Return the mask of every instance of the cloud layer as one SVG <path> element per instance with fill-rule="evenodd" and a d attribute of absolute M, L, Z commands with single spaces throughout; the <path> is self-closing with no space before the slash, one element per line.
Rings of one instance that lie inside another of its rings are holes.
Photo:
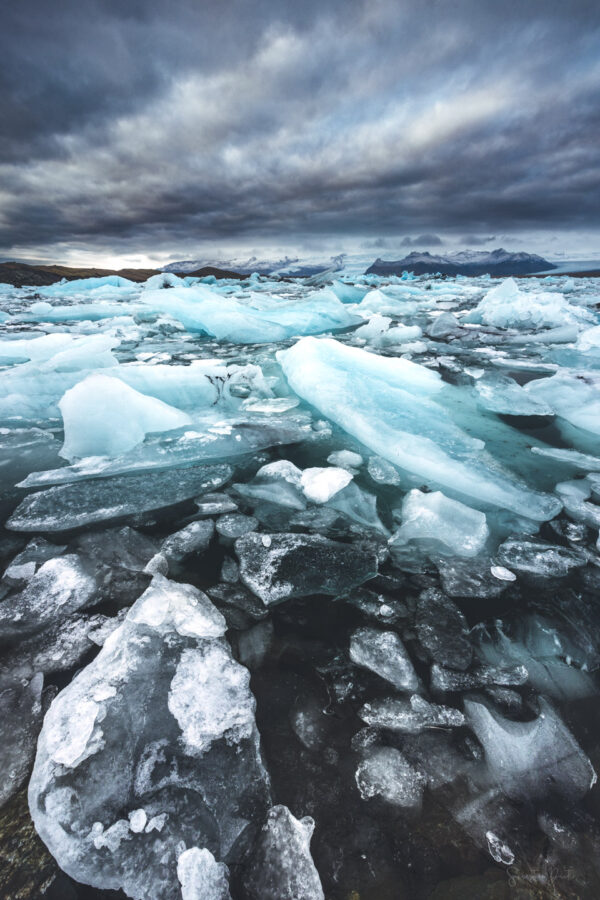
<path fill-rule="evenodd" d="M 305 3 L 258 0 L 254 3 L 183 0 L 64 0 L 59 4 L 22 0 L 6 7 L 0 46 L 0 254 L 98 252 L 176 255 L 205 246 L 306 245 L 323 237 L 337 241 L 417 235 L 428 238 L 468 234 L 476 244 L 499 232 L 569 229 L 594 232 L 598 228 L 600 103 L 600 18 L 595 2 L 556 3 L 548 0 L 494 4 L 473 0 L 435 0 Z"/>

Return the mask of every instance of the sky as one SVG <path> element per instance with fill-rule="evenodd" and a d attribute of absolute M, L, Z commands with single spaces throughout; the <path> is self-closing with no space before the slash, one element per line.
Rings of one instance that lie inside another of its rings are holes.
<path fill-rule="evenodd" d="M 293 0 L 20 0 L 4 5 L 0 35 L 0 258 L 106 265 L 159 265 L 178 259 L 212 260 L 246 256 L 335 254 L 345 250 L 396 259 L 412 249 L 504 248 L 540 252 L 552 258 L 600 255 L 600 7 L 595 0 Z"/>

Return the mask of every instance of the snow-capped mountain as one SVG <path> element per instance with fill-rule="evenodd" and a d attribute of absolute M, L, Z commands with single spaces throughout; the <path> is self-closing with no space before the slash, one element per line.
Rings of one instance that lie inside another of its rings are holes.
<path fill-rule="evenodd" d="M 404 271 L 409 271 L 415 274 L 426 274 L 437 273 L 451 275 L 467 275 L 476 276 L 486 274 L 506 276 L 536 273 L 555 268 L 555 266 L 539 255 L 522 252 L 510 252 L 501 248 L 491 251 L 478 251 L 468 250 L 439 254 L 415 251 L 400 260 L 388 261 L 378 258 L 367 270 L 367 274 L 390 275 L 400 275 Z"/>

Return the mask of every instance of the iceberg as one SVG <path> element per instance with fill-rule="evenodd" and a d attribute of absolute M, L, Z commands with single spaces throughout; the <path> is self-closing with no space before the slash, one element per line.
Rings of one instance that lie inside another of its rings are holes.
<path fill-rule="evenodd" d="M 439 375 L 429 369 L 405 359 L 380 357 L 359 349 L 345 346 L 332 339 L 308 338 L 300 339 L 290 350 L 279 351 L 277 355 L 291 388 L 301 397 L 380 456 L 430 484 L 444 487 L 477 501 L 509 509 L 518 514 L 542 521 L 553 517 L 560 511 L 561 503 L 557 498 L 532 491 L 486 465 L 478 457 L 483 443 L 470 437 L 451 421 L 443 406 L 430 399 L 444 387 Z"/>
<path fill-rule="evenodd" d="M 553 292 L 522 292 L 513 278 L 508 278 L 488 292 L 478 305 L 465 319 L 469 322 L 481 322 L 485 324 L 502 328 L 511 328 L 535 330 L 542 328 L 554 328 L 591 319 L 587 311 L 569 304 L 561 294 Z"/>
<path fill-rule="evenodd" d="M 63 418 L 65 438 L 60 455 L 72 462 L 77 459 L 88 456 L 116 456 L 131 449 L 143 441 L 147 433 L 173 430 L 191 424 L 191 419 L 187 414 L 157 399 L 142 394 L 116 378 L 100 374 L 89 376 L 67 391 L 58 404 Z"/>
<path fill-rule="evenodd" d="M 191 287 L 157 291 L 145 291 L 140 298 L 143 303 L 154 311 L 166 314 L 180 322 L 184 327 L 193 332 L 200 332 L 235 343 L 265 343 L 282 340 L 300 334 L 312 334 L 347 328 L 361 322 L 360 317 L 350 312 L 334 293 L 328 289 L 309 295 L 301 300 L 284 301 L 263 310 L 218 293 L 205 285 L 198 284 Z"/>

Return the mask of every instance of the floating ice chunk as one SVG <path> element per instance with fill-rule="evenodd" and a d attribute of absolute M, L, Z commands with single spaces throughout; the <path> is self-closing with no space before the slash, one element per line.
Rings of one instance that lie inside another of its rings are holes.
<path fill-rule="evenodd" d="M 395 467 L 384 458 L 377 456 L 371 456 L 368 462 L 368 470 L 369 474 L 374 481 L 379 484 L 386 484 L 395 486 L 400 485 L 401 481 L 400 476 Z"/>
<path fill-rule="evenodd" d="M 0 340 L 0 360 L 4 362 L 21 362 L 25 360 L 33 360 L 37 362 L 43 362 L 54 356 L 60 351 L 70 346 L 75 339 L 70 333 L 52 333 L 28 338 L 20 338 L 13 340 Z"/>
<path fill-rule="evenodd" d="M 255 848 L 245 884 L 250 900 L 324 900 L 324 891 L 310 852 L 310 842 L 315 826 L 314 820 L 308 816 L 298 821 L 285 806 L 275 806 L 269 811 L 268 818 Z"/>
<path fill-rule="evenodd" d="M 30 810 L 37 830 L 62 869 L 77 880 L 106 890 L 121 890 L 141 900 L 171 900 L 178 884 L 178 870 L 190 892 L 200 875 L 195 852 L 178 867 L 184 848 L 205 848 L 221 863 L 236 857 L 236 846 L 250 822 L 262 820 L 268 804 L 268 779 L 260 758 L 258 733 L 254 721 L 254 700 L 248 688 L 249 673 L 233 660 L 226 641 L 204 626 L 197 628 L 198 607 L 205 608 L 205 622 L 213 622 L 219 614 L 209 601 L 191 587 L 159 580 L 132 608 L 123 625 L 108 638 L 98 656 L 56 697 L 45 719 L 29 789 Z M 142 832 L 131 828 L 130 813 L 143 810 L 148 820 Z M 214 866 L 203 867 L 216 875 Z"/>
<path fill-rule="evenodd" d="M 488 846 L 489 853 L 496 862 L 508 866 L 512 866 L 515 860 L 515 855 L 509 846 L 503 841 L 492 831 L 486 831 L 486 839 Z"/>
<path fill-rule="evenodd" d="M 286 460 L 280 460 L 273 463 L 268 464 L 259 469 L 254 479 L 248 483 L 236 483 L 232 486 L 241 495 L 252 500 L 263 500 L 287 508 L 301 510 L 306 509 L 306 501 L 301 490 L 301 482 L 302 472 L 293 464 Z"/>
<path fill-rule="evenodd" d="M 524 389 L 536 402 L 544 402 L 554 409 L 557 415 L 579 428 L 600 436 L 600 374 L 593 372 L 575 372 L 561 371 L 548 378 L 535 379 L 527 384 Z"/>
<path fill-rule="evenodd" d="M 321 468 L 308 468 L 302 471 L 301 482 L 302 491 L 310 502 L 322 504 L 328 501 L 352 481 L 353 475 L 346 469 L 332 466 Z"/>
<path fill-rule="evenodd" d="M 466 558 L 441 556 L 435 559 L 435 563 L 439 571 L 444 592 L 451 597 L 469 597 L 486 598 L 497 597 L 506 589 L 507 585 L 503 580 L 496 577 L 490 565 L 490 557 Z M 515 579 L 514 575 L 511 580 Z"/>
<path fill-rule="evenodd" d="M 570 465 L 576 468 L 591 472 L 600 472 L 600 458 L 566 448 L 561 448 L 541 447 L 535 446 L 530 449 L 532 453 Z"/>
<path fill-rule="evenodd" d="M 267 606 L 292 598 L 321 594 L 337 596 L 366 581 L 377 573 L 378 564 L 376 552 L 356 545 L 344 544 L 326 539 L 318 535 L 284 534 L 271 535 L 251 533 L 237 539 L 235 546 L 240 565 L 240 578 Z"/>
<path fill-rule="evenodd" d="M 256 518 L 238 513 L 231 513 L 223 515 L 219 518 L 216 524 L 216 530 L 221 536 L 231 540 L 240 537 L 245 534 L 256 530 L 259 524 Z"/>
<path fill-rule="evenodd" d="M 449 312 L 445 312 L 435 318 L 431 324 L 427 329 L 427 334 L 435 340 L 443 339 L 457 334 L 461 330 L 459 321 L 453 313 Z"/>
<path fill-rule="evenodd" d="M 215 528 L 211 519 L 204 521 L 195 521 L 167 537 L 163 542 L 160 549 L 169 562 L 179 563 L 187 556 L 192 553 L 201 553 L 207 549 L 213 536 Z"/>
<path fill-rule="evenodd" d="M 232 900 L 229 890 L 228 869 L 223 863 L 217 863 L 212 853 L 206 848 L 193 847 L 180 854 L 177 863 L 177 874 L 181 887 L 181 900 Z"/>
<path fill-rule="evenodd" d="M 588 525 L 594 528 L 600 528 L 600 507 L 593 503 L 584 502 L 590 497 L 592 490 L 591 484 L 583 478 L 578 480 L 558 483 L 555 488 L 556 492 L 562 500 L 565 512 L 574 520 Z"/>
<path fill-rule="evenodd" d="M 581 552 L 560 546 L 538 541 L 531 541 L 507 540 L 499 547 L 497 555 L 499 562 L 510 570 L 525 574 L 542 578 L 565 577 L 569 572 L 586 564 L 588 558 Z"/>
<path fill-rule="evenodd" d="M 87 377 L 65 393 L 59 404 L 64 423 L 65 439 L 60 455 L 71 461 L 88 456 L 115 456 L 132 448 L 144 440 L 147 433 L 173 430 L 190 424 L 191 420 L 187 414 L 157 399 L 142 394 L 115 378 L 101 374 L 95 374 Z"/>
<path fill-rule="evenodd" d="M 497 327 L 530 329 L 559 327 L 589 318 L 589 313 L 568 303 L 560 293 L 521 291 L 513 278 L 509 278 L 488 292 L 475 309 L 465 319 L 471 322 L 480 322 Z"/>
<path fill-rule="evenodd" d="M 345 450 L 333 451 L 327 458 L 327 462 L 334 466 L 338 466 L 350 470 L 357 469 L 362 466 L 364 461 L 362 456 L 360 454 L 353 451 Z"/>
<path fill-rule="evenodd" d="M 355 778 L 361 796 L 365 801 L 377 796 L 391 805 L 407 809 L 420 810 L 426 780 L 425 776 L 414 768 L 397 749 L 389 747 L 371 749 L 358 767 Z"/>
<path fill-rule="evenodd" d="M 456 605 L 439 591 L 432 588 L 424 591 L 417 600 L 416 621 L 416 631 L 422 645 L 428 651 L 435 662 L 459 670 L 465 670 L 470 664 L 472 657 L 472 647 L 468 637 L 468 628 L 465 618 Z"/>
<path fill-rule="evenodd" d="M 452 423 L 441 405 L 428 398 L 442 388 L 439 374 L 407 360 L 396 358 L 384 358 L 330 339 L 303 338 L 287 351 L 279 351 L 278 359 L 291 386 L 298 394 L 371 449 L 391 462 L 429 482 L 501 507 L 535 519 L 552 518 L 561 508 L 557 498 L 533 492 L 485 465 L 477 457 L 483 445 Z"/>
<path fill-rule="evenodd" d="M 183 279 L 171 272 L 163 272 L 149 277 L 143 284 L 142 290 L 145 291 L 178 287 L 184 287 L 185 283 Z"/>
<path fill-rule="evenodd" d="M 125 476 L 114 476 L 91 481 L 85 481 L 62 485 L 37 492 L 25 498 L 7 522 L 7 528 L 18 531 L 60 532 L 73 529 L 94 523 L 122 518 L 175 505 L 211 489 L 219 487 L 230 479 L 231 469 L 226 465 L 217 465 Z"/>
<path fill-rule="evenodd" d="M 464 691 L 491 685 L 512 686 L 520 686 L 528 680 L 529 674 L 524 665 L 502 666 L 481 666 L 469 672 L 459 672 L 434 664 L 431 669 L 431 690 L 445 692 Z"/>
<path fill-rule="evenodd" d="M 409 699 L 391 698 L 381 699 L 365 704 L 359 712 L 360 718 L 368 725 L 400 733 L 417 734 L 427 729 L 434 728 L 440 728 L 461 727 L 465 721 L 463 714 L 457 709 L 430 703 L 417 694 L 413 694 Z"/>
<path fill-rule="evenodd" d="M 507 719 L 483 703 L 465 699 L 465 711 L 468 723 L 483 745 L 489 770 L 505 793 L 516 798 L 541 799 L 549 793 L 556 793 L 569 802 L 582 797 L 587 793 L 596 779 L 592 765 L 558 715 L 544 698 L 539 697 L 540 715 L 532 721 L 520 722 Z"/>
<path fill-rule="evenodd" d="M 366 286 L 349 284 L 336 279 L 331 285 L 331 289 L 340 300 L 345 303 L 360 303 L 368 292 L 370 287 Z"/>
<path fill-rule="evenodd" d="M 25 634 L 29 634 L 42 629 L 61 618 L 65 618 L 77 610 L 86 606 L 93 600 L 96 589 L 96 581 L 83 567 L 78 555 L 70 554 L 46 561 L 20 593 L 7 598 L 0 603 L 0 642 Z"/>
<path fill-rule="evenodd" d="M 532 397 L 513 379 L 506 376 L 485 376 L 476 382 L 475 388 L 479 396 L 479 403 L 484 408 L 493 412 L 506 415 L 525 416 L 547 416 L 555 414 L 553 408 L 548 404 L 542 401 L 538 401 Z"/>
<path fill-rule="evenodd" d="M 262 343 L 282 340 L 298 334 L 311 334 L 346 328 L 360 322 L 360 318 L 349 311 L 333 292 L 327 289 L 307 296 L 299 300 L 281 301 L 265 309 L 260 309 L 219 293 L 204 284 L 183 288 L 177 287 L 167 291 L 145 291 L 141 296 L 140 300 L 153 310 L 165 313 L 180 321 L 187 330 L 207 333 L 221 340 L 227 340 L 237 343 Z"/>
<path fill-rule="evenodd" d="M 580 334 L 576 344 L 576 349 L 582 352 L 587 353 L 591 351 L 595 353 L 600 350 L 600 325 L 597 325 L 585 330 Z"/>
<path fill-rule="evenodd" d="M 115 275 L 91 277 L 58 282 L 52 285 L 42 287 L 37 289 L 37 293 L 46 296 L 51 296 L 64 297 L 82 294 L 95 289 L 108 287 L 123 288 L 138 290 L 138 285 L 134 282 L 121 276 Z"/>
<path fill-rule="evenodd" d="M 398 635 L 391 631 L 380 631 L 376 629 L 364 627 L 354 632 L 351 637 L 349 654 L 351 659 L 355 664 L 368 669 L 374 672 L 400 690 L 413 691 L 418 688 L 419 682 L 409 657 Z"/>
<path fill-rule="evenodd" d="M 441 492 L 424 493 L 418 490 L 411 490 L 404 499 L 402 507 L 402 524 L 393 537 L 391 543 L 392 548 L 413 541 L 424 542 L 435 547 L 442 546 L 446 551 L 461 556 L 469 557 L 477 555 L 485 546 L 489 533 L 485 514 L 447 497 Z"/>
<path fill-rule="evenodd" d="M 327 506 L 340 512 L 349 519 L 368 529 L 375 530 L 388 537 L 389 532 L 382 523 L 377 512 L 377 498 L 371 493 L 361 490 L 355 482 L 351 482 L 327 501 Z"/>

